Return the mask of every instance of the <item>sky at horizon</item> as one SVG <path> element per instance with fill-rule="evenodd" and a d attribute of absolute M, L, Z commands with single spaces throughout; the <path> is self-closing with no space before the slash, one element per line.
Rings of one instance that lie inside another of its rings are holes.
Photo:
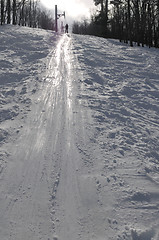
<path fill-rule="evenodd" d="M 50 10 L 55 8 L 55 5 L 59 6 L 58 7 L 58 13 L 62 13 L 62 11 L 65 11 L 66 15 L 66 19 L 67 19 L 70 21 L 79 21 L 84 18 L 90 18 L 91 12 L 94 8 L 94 4 L 93 0 L 56 0 L 41 0 L 41 2 L 44 6 L 45 8 L 50 9 Z"/>

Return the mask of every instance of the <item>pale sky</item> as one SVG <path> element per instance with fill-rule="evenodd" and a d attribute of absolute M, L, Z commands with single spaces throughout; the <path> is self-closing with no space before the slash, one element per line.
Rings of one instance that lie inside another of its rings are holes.
<path fill-rule="evenodd" d="M 88 18 L 90 17 L 90 13 L 93 8 L 94 8 L 94 4 L 93 0 L 41 0 L 41 2 L 46 8 L 50 9 L 54 9 L 55 5 L 59 6 L 58 7 L 58 13 L 62 13 L 64 10 L 66 13 L 66 19 L 71 19 L 76 21 L 79 20 L 79 21 L 84 17 Z"/>

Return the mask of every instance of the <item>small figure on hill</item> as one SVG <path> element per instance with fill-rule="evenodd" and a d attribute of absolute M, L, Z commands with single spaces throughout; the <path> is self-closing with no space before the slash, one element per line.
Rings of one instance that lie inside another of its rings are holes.
<path fill-rule="evenodd" d="M 68 33 L 68 24 L 66 24 L 65 27 L 65 33 Z"/>

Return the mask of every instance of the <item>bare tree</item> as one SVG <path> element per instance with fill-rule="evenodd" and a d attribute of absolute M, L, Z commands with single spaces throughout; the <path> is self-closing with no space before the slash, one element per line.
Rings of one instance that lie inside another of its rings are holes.
<path fill-rule="evenodd" d="M 24 26 L 35 27 L 44 28 L 54 30 L 54 21 L 50 15 L 51 14 L 46 13 L 46 11 L 42 10 L 39 4 L 40 0 L 0 0 L 0 23 L 1 25 L 5 23 L 14 25 L 19 24 L 20 26 Z"/>
<path fill-rule="evenodd" d="M 114 28 L 116 32 L 115 36 L 121 40 L 122 39 L 127 42 L 128 39 L 132 47 L 133 43 L 133 42 L 137 42 L 138 47 L 141 43 L 143 47 L 145 43 L 148 47 L 154 46 L 158 47 L 159 43 L 159 0 L 122 0 L 122 1 L 119 9 L 117 4 L 118 0 L 113 0 L 115 1 L 111 1 L 111 4 L 114 4 L 113 9 L 114 9 L 110 22 L 111 22 L 110 31 L 114 33 Z M 114 10 L 118 8 L 118 11 Z M 118 33 L 119 28 L 120 30 Z M 113 30 L 112 28 L 113 25 Z M 119 27 L 120 24 L 120 28 Z"/>

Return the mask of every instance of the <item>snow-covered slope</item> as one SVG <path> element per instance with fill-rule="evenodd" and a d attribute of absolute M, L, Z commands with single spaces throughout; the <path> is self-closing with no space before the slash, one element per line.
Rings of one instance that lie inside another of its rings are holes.
<path fill-rule="evenodd" d="M 71 240 L 97 240 L 159 240 L 159 211 L 159 118 L 159 50 L 135 47 L 132 48 L 115 40 L 109 40 L 95 37 L 72 35 L 56 35 L 50 31 L 39 30 L 12 26 L 1 26 L 0 31 L 0 124 L 0 239 L 7 240 L 40 240 Z"/>

